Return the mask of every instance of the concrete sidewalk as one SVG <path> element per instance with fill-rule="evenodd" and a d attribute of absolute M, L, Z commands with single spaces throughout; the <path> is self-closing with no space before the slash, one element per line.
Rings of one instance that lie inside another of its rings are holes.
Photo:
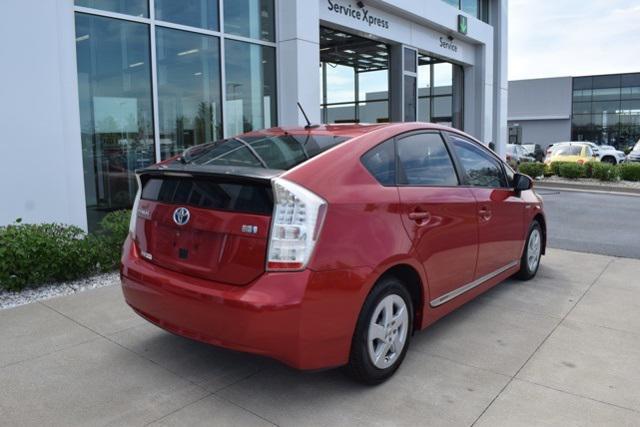
<path fill-rule="evenodd" d="M 640 261 L 550 249 L 536 280 L 526 283 L 507 281 L 415 337 L 402 369 L 388 382 L 373 389 L 353 383 L 339 371 L 300 373 L 263 358 L 226 351 L 174 336 L 142 321 L 125 304 L 117 285 L 0 312 L 0 424 L 5 425 L 285 425 L 450 425 L 454 426 L 577 425 L 639 425 L 640 415 Z"/>

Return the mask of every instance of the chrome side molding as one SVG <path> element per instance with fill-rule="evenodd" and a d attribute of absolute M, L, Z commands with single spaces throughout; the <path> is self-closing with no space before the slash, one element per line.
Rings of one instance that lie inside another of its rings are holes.
<path fill-rule="evenodd" d="M 469 291 L 479 286 L 497 276 L 514 267 L 518 265 L 520 261 L 513 261 L 507 265 L 476 280 L 468 284 L 454 290 L 431 301 L 430 303 L 431 307 L 437 307 Z"/>

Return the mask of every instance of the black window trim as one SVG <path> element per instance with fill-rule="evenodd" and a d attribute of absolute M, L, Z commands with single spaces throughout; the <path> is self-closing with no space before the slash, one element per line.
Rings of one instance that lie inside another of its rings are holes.
<path fill-rule="evenodd" d="M 509 166 L 496 154 L 479 142 L 464 135 L 451 131 L 444 131 L 445 138 L 452 147 L 451 147 L 455 161 L 459 165 L 460 170 L 464 172 L 464 179 L 460 182 L 462 182 L 461 186 L 467 188 L 481 188 L 499 190 L 508 190 L 513 191 L 513 188 L 508 186 L 504 187 L 495 187 L 471 185 L 468 181 L 467 173 L 453 146 L 453 142 L 451 141 L 451 137 L 455 137 L 478 147 L 492 158 L 497 161 L 498 165 L 500 165 L 500 170 L 502 174 L 504 183 L 509 184 L 505 168 Z M 512 172 L 516 173 L 518 172 L 514 171 Z"/>
<path fill-rule="evenodd" d="M 397 135 L 394 139 L 396 162 L 396 187 L 401 188 L 458 188 L 463 184 L 462 176 L 452 153 L 452 150 L 447 140 L 439 130 L 435 129 L 423 129 L 421 130 L 416 130 Z M 449 155 L 457 180 L 457 184 L 455 185 L 411 184 L 400 183 L 400 177 L 404 176 L 398 152 L 398 145 L 401 140 L 416 135 L 421 135 L 423 134 L 437 134 L 441 139 L 445 148 Z"/>
<path fill-rule="evenodd" d="M 456 156 L 447 138 L 442 131 L 435 129 L 429 129 L 427 128 L 407 131 L 384 140 L 380 142 L 365 152 L 360 157 L 360 162 L 366 171 L 380 186 L 388 188 L 456 188 L 465 186 L 463 183 L 462 169 Z M 457 185 L 430 185 L 402 184 L 399 179 L 401 170 L 399 154 L 398 153 L 398 144 L 399 140 L 412 136 L 418 134 L 438 134 L 442 140 L 452 162 L 458 183 Z M 389 141 L 393 141 L 394 150 L 395 172 L 395 180 L 393 184 L 382 184 L 371 172 L 364 163 L 364 157 L 370 152 L 376 149 Z"/>

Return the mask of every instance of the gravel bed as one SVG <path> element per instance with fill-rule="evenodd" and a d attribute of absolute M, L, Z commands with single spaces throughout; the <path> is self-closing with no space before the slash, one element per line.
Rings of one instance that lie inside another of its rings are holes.
<path fill-rule="evenodd" d="M 0 290 L 0 310 L 27 304 L 37 301 L 49 299 L 60 296 L 68 295 L 87 290 L 120 284 L 119 273 L 115 272 L 107 273 L 94 276 L 69 282 L 48 284 L 36 287 L 27 288 L 21 291 L 15 292 Z"/>
<path fill-rule="evenodd" d="M 615 188 L 636 189 L 640 190 L 640 182 L 628 181 L 618 181 L 606 182 L 595 179 L 588 179 L 584 178 L 573 180 L 555 176 L 551 176 L 553 177 L 540 178 L 535 181 L 537 182 L 547 184 L 559 183 L 566 184 L 579 184 Z"/>

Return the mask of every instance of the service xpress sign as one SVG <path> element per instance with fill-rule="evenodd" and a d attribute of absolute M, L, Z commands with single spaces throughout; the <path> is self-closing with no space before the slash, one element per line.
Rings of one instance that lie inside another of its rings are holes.
<path fill-rule="evenodd" d="M 389 29 L 389 21 L 378 16 L 370 12 L 370 10 L 365 7 L 354 7 L 350 4 L 346 5 L 342 5 L 335 1 L 327 0 L 327 6 L 329 11 L 341 15 L 343 15 L 356 21 L 367 23 L 369 27 L 379 27 L 385 29 Z"/>

